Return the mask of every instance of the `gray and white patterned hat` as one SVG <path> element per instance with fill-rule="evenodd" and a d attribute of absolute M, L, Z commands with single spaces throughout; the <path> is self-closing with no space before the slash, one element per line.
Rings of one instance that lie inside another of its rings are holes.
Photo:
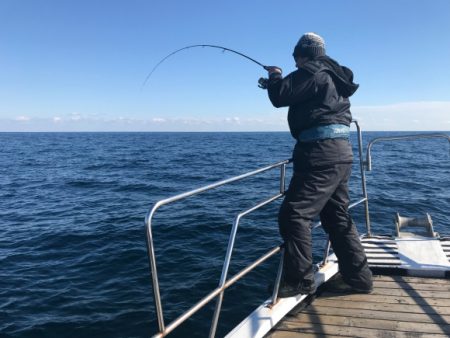
<path fill-rule="evenodd" d="M 309 32 L 304 34 L 299 40 L 297 44 L 294 49 L 293 56 L 296 57 L 300 56 L 305 57 L 313 57 L 325 55 L 325 42 L 323 38 L 317 34 L 312 32 Z"/>

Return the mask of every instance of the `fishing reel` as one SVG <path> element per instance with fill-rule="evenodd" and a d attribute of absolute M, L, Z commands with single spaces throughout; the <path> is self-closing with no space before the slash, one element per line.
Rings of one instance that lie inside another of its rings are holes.
<path fill-rule="evenodd" d="M 267 89 L 268 87 L 268 81 L 270 81 L 266 78 L 261 77 L 258 81 L 258 87 L 262 89 Z"/>

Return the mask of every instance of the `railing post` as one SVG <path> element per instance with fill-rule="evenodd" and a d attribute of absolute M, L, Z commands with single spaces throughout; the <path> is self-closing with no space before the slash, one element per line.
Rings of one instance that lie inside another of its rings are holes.
<path fill-rule="evenodd" d="M 275 305 L 276 301 L 277 301 L 278 293 L 282 275 L 284 260 L 284 248 L 282 248 L 280 252 L 281 255 L 278 269 L 273 291 L 272 298 L 270 305 L 272 306 Z"/>
<path fill-rule="evenodd" d="M 223 288 L 226 282 L 227 276 L 232 254 L 233 249 L 237 232 L 241 218 L 265 205 L 266 205 L 281 197 L 283 194 L 278 194 L 238 214 L 235 218 L 232 228 L 229 240 L 226 254 L 224 262 L 221 276 L 219 284 L 219 288 Z M 224 290 L 218 296 L 209 335 L 210 338 L 214 338 L 216 331 L 222 303 Z"/>
<path fill-rule="evenodd" d="M 282 248 L 280 252 L 281 255 L 278 269 L 273 291 L 271 303 L 270 305 L 272 306 L 276 303 L 282 274 L 284 261 L 284 248 Z M 284 195 L 285 193 L 285 184 L 286 168 L 286 164 L 282 164 L 280 168 L 280 194 Z"/>
<path fill-rule="evenodd" d="M 326 265 L 328 261 L 328 257 L 331 246 L 331 243 L 329 238 L 328 236 L 325 248 L 324 253 L 322 264 L 322 266 L 324 266 Z"/>
<path fill-rule="evenodd" d="M 284 195 L 285 191 L 285 182 L 286 168 L 286 164 L 282 164 L 280 168 L 280 193 Z"/>
<path fill-rule="evenodd" d="M 360 163 L 360 168 L 362 185 L 363 195 L 365 199 L 365 214 L 366 224 L 367 236 L 371 238 L 371 232 L 370 217 L 369 212 L 368 197 L 366 185 L 366 179 L 364 165 L 363 157 L 362 144 L 362 136 L 361 129 L 357 121 L 353 120 L 357 128 L 358 138 L 358 147 Z"/>
<path fill-rule="evenodd" d="M 240 213 L 234 220 L 229 240 L 226 254 L 219 284 L 219 288 L 222 288 L 225 284 L 227 277 L 229 265 L 230 265 L 231 257 L 234 246 L 235 239 L 241 216 Z M 222 291 L 218 296 L 211 326 L 209 336 L 209 338 L 214 338 L 216 331 L 219 317 L 222 303 L 223 299 L 224 291 Z"/>
<path fill-rule="evenodd" d="M 149 260 L 151 269 L 151 275 L 152 279 L 154 296 L 154 300 L 157 316 L 159 331 L 162 333 L 165 329 L 162 306 L 160 294 L 158 277 L 157 275 L 156 258 L 155 254 L 151 228 L 151 222 L 154 212 L 160 205 L 156 204 L 146 217 L 146 222 L 145 220 L 146 228 L 146 236 L 148 251 Z"/>

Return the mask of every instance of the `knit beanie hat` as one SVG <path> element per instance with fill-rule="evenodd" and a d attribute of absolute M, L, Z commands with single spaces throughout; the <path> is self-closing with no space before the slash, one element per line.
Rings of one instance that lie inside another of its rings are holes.
<path fill-rule="evenodd" d="M 303 35 L 300 39 L 295 47 L 293 54 L 294 57 L 299 57 L 297 56 L 314 58 L 315 57 L 325 55 L 325 43 L 324 39 L 320 36 L 312 32 L 308 32 Z"/>

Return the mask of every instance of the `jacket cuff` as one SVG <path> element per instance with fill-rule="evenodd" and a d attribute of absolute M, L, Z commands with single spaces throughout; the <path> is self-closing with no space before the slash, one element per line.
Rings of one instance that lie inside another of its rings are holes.
<path fill-rule="evenodd" d="M 273 74 L 272 72 L 269 76 L 269 80 L 276 80 L 284 78 L 282 76 L 282 74 L 275 72 Z"/>

